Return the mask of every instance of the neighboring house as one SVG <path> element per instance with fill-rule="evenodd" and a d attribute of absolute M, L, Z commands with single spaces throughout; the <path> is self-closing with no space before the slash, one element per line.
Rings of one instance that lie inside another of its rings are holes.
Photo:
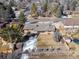
<path fill-rule="evenodd" d="M 74 19 L 70 18 L 70 19 L 63 20 L 62 23 L 64 24 L 64 28 L 66 32 L 68 32 L 72 34 L 78 30 L 79 30 L 79 19 L 77 18 L 78 19 Z"/>
<path fill-rule="evenodd" d="M 38 19 L 31 19 L 27 20 L 30 22 L 28 24 L 26 21 L 23 31 L 24 29 L 24 33 L 27 33 L 28 31 L 35 32 L 44 32 L 42 33 L 47 32 L 52 32 L 56 29 L 55 28 L 59 29 L 62 34 L 64 35 L 65 33 L 69 33 L 73 34 L 74 33 L 78 30 L 79 30 L 79 20 L 78 19 L 66 18 L 62 18 L 64 19 L 60 18 L 56 19 L 58 18 L 55 19 L 51 18 L 40 18 Z"/>
<path fill-rule="evenodd" d="M 72 17 L 75 18 L 79 18 L 79 11 L 73 11 L 72 13 Z"/>
<path fill-rule="evenodd" d="M 31 23 L 27 24 L 27 22 L 24 27 L 24 31 L 25 33 L 29 31 L 32 32 L 49 32 L 54 31 L 55 27 L 54 25 L 53 25 L 49 22 L 39 22 L 37 23 Z"/>
<path fill-rule="evenodd" d="M 78 11 L 79 11 L 79 6 L 77 6 L 75 10 Z"/>
<path fill-rule="evenodd" d="M 37 18 L 28 18 L 28 21 L 31 22 L 57 22 L 61 20 L 61 18 L 51 17 L 40 17 L 40 16 Z"/>
<path fill-rule="evenodd" d="M 39 33 L 43 32 L 41 33 L 48 32 L 54 32 L 55 28 L 61 29 L 59 28 L 62 27 L 63 23 L 62 25 L 62 21 L 61 23 L 58 19 L 47 18 L 43 18 L 41 19 L 34 19 L 28 20 L 31 22 L 26 22 L 24 28 L 25 29 L 23 29 L 25 34 L 30 31 L 31 32 L 41 32 Z"/>

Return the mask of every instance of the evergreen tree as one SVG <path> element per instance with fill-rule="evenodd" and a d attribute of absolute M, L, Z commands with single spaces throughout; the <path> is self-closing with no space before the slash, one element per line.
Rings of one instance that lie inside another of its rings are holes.
<path fill-rule="evenodd" d="M 37 9 L 37 5 L 36 7 L 35 3 L 33 3 L 31 9 L 31 15 L 34 16 L 38 16 Z"/>
<path fill-rule="evenodd" d="M 54 39 L 56 42 L 60 42 L 62 39 L 63 38 L 61 33 L 60 33 L 58 29 L 55 29 L 54 34 Z"/>
<path fill-rule="evenodd" d="M 7 7 L 7 13 L 8 17 L 7 15 L 8 19 L 15 18 L 15 14 L 11 6 L 9 4 Z"/>
<path fill-rule="evenodd" d="M 63 13 L 62 9 L 62 8 L 63 7 L 59 6 L 56 13 L 56 17 L 60 18 L 62 15 L 62 11 Z"/>
<path fill-rule="evenodd" d="M 78 0 L 72 0 L 71 2 L 71 6 L 70 6 L 72 11 L 74 11 L 78 2 L 76 1 Z"/>
<path fill-rule="evenodd" d="M 23 12 L 20 12 L 20 14 L 19 18 L 21 23 L 24 23 L 25 21 L 25 16 Z"/>
<path fill-rule="evenodd" d="M 11 7 L 15 6 L 15 1 L 14 0 L 10 0 L 9 4 Z"/>
<path fill-rule="evenodd" d="M 6 8 L 3 3 L 0 3 L 0 18 L 4 18 L 2 19 L 5 20 L 7 19 L 6 11 Z"/>
<path fill-rule="evenodd" d="M 63 13 L 63 7 L 58 4 L 55 4 L 57 5 L 53 5 L 55 6 L 50 8 L 52 9 L 49 10 L 51 10 L 51 14 L 57 17 L 61 17 L 61 16 Z"/>
<path fill-rule="evenodd" d="M 4 28 L 3 28 L 1 32 L 2 34 L 0 36 L 1 37 L 6 41 L 10 42 L 11 43 L 15 43 L 17 40 L 20 41 L 22 37 L 22 33 L 20 32 L 20 28 L 18 26 L 17 29 L 12 27 L 6 27 Z"/>
<path fill-rule="evenodd" d="M 48 9 L 48 3 L 46 2 L 43 7 L 43 11 L 46 12 Z"/>

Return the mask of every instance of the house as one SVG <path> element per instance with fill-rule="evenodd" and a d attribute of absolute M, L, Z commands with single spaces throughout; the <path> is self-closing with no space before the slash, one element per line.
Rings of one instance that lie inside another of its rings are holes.
<path fill-rule="evenodd" d="M 78 18 L 53 18 L 45 17 L 45 18 L 31 19 L 27 20 L 30 22 L 28 24 L 26 21 L 23 31 L 24 29 L 24 33 L 27 33 L 28 31 L 35 32 L 45 33 L 46 32 L 54 32 L 55 28 L 59 29 L 59 30 L 62 34 L 63 35 L 67 34 L 65 33 L 72 34 L 78 31 L 79 29 L 79 22 Z"/>
<path fill-rule="evenodd" d="M 65 31 L 72 34 L 78 30 L 79 30 L 79 19 L 77 18 L 70 18 L 65 20 L 64 20 L 61 22 L 65 25 L 64 26 Z"/>
<path fill-rule="evenodd" d="M 61 18 L 51 17 L 40 17 L 40 16 L 37 18 L 28 18 L 28 21 L 31 22 L 49 22 L 47 21 L 52 22 L 57 22 L 61 20 Z"/>
<path fill-rule="evenodd" d="M 61 21 L 60 20 L 62 19 L 57 19 L 46 17 L 42 17 L 44 18 L 33 19 L 27 20 L 30 22 L 26 22 L 24 28 L 23 29 L 25 34 L 28 32 L 38 32 L 42 33 L 49 32 L 54 32 L 55 28 L 60 29 L 63 25 Z"/>
<path fill-rule="evenodd" d="M 72 17 L 75 18 L 79 18 L 79 11 L 73 11 L 72 13 Z"/>
<path fill-rule="evenodd" d="M 53 25 L 49 22 L 38 22 L 36 23 L 25 23 L 24 29 L 24 33 L 29 32 L 27 31 L 34 32 L 49 32 L 54 31 L 55 27 L 54 25 Z"/>

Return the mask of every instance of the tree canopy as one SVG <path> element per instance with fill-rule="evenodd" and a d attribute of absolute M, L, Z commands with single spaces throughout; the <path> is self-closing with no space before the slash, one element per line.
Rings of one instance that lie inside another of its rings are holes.
<path fill-rule="evenodd" d="M 11 6 L 10 5 L 6 5 L 6 7 L 4 4 L 0 4 L 0 18 L 4 19 L 5 20 L 12 19 L 10 18 L 15 18 L 15 14 Z"/>
<path fill-rule="evenodd" d="M 20 41 L 22 37 L 22 33 L 20 32 L 20 28 L 19 27 L 15 28 L 14 27 L 10 27 L 6 26 L 8 27 L 3 28 L 1 31 L 2 34 L 0 35 L 5 41 L 13 43 L 17 41 Z"/>
<path fill-rule="evenodd" d="M 48 3 L 46 2 L 43 6 L 43 10 L 45 13 L 48 9 Z"/>
<path fill-rule="evenodd" d="M 9 5 L 8 4 L 7 9 L 8 18 L 15 18 L 15 14 L 11 6 Z"/>
<path fill-rule="evenodd" d="M 35 3 L 33 3 L 31 9 L 31 15 L 34 16 L 38 16 L 37 9 L 37 5 L 36 7 Z"/>
<path fill-rule="evenodd" d="M 22 24 L 23 23 L 26 21 L 25 18 L 24 12 L 20 12 L 19 20 Z"/>
<path fill-rule="evenodd" d="M 61 16 L 63 12 L 63 7 L 58 4 L 55 4 L 54 6 L 50 8 L 51 12 L 51 14 L 57 17 L 61 17 Z"/>
<path fill-rule="evenodd" d="M 72 0 L 71 3 L 71 10 L 74 11 L 78 2 L 77 0 Z"/>

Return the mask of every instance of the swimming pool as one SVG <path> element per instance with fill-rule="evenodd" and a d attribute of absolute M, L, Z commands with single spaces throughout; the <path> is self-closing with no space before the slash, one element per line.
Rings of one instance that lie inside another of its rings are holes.
<path fill-rule="evenodd" d="M 74 43 L 79 44 L 79 39 L 75 38 L 73 40 Z"/>

